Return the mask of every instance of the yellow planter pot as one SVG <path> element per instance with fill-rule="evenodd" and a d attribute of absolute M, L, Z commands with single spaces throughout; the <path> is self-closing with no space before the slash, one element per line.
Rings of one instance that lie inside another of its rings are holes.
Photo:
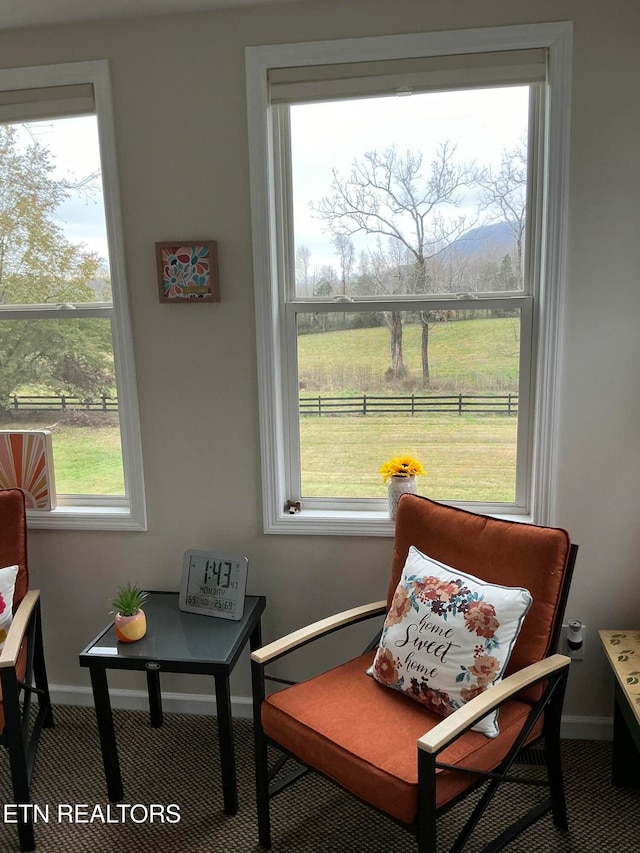
<path fill-rule="evenodd" d="M 129 616 L 124 616 L 119 613 L 116 614 L 114 622 L 115 632 L 117 639 L 123 642 L 133 642 L 142 638 L 146 632 L 146 618 L 143 610 L 139 610 L 136 614 Z"/>

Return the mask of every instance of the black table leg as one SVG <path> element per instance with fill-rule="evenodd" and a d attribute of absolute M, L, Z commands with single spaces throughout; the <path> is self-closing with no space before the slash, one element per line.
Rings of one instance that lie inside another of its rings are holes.
<path fill-rule="evenodd" d="M 614 723 L 612 757 L 612 784 L 617 787 L 630 788 L 636 789 L 640 788 L 640 780 L 638 774 L 638 768 L 640 764 L 640 732 L 634 715 L 622 690 L 616 681 L 614 712 Z"/>
<path fill-rule="evenodd" d="M 118 755 L 106 673 L 106 669 L 99 667 L 90 667 L 90 673 L 99 735 L 109 801 L 120 801 L 123 796 L 123 787 Z"/>
<path fill-rule="evenodd" d="M 258 619 L 257 623 L 250 636 L 250 648 L 251 652 L 252 652 L 258 649 L 262 646 L 261 619 Z"/>
<path fill-rule="evenodd" d="M 231 708 L 229 680 L 227 675 L 215 676 L 216 700 L 219 744 L 224 805 L 224 812 L 228 815 L 235 815 L 238 810 L 237 784 Z"/>
<path fill-rule="evenodd" d="M 150 725 L 153 727 L 161 727 L 163 723 L 163 715 L 160 684 L 160 674 L 158 670 L 146 669 L 150 717 Z"/>

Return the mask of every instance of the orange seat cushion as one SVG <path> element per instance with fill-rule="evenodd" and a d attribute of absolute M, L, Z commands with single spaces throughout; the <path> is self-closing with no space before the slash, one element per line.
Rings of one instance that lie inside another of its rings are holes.
<path fill-rule="evenodd" d="M 302 683 L 270 695 L 262 705 L 262 722 L 265 734 L 295 755 L 304 763 L 324 774 L 355 795 L 405 823 L 413 823 L 417 813 L 417 740 L 441 721 L 439 717 L 400 693 L 381 685 L 365 673 L 375 654 L 371 652 Z M 507 753 L 531 709 L 527 702 L 509 701 L 499 711 L 500 737 L 491 739 L 470 730 L 439 755 L 442 762 L 489 770 L 494 768 Z M 449 771 L 438 771 L 437 807 L 445 805 L 474 781 L 474 777 Z"/>

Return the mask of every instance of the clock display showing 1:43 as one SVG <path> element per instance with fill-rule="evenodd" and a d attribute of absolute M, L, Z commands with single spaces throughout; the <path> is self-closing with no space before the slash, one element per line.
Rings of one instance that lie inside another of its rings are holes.
<path fill-rule="evenodd" d="M 245 557 L 198 550 L 187 550 L 184 555 L 182 579 L 179 600 L 179 608 L 186 612 L 194 613 L 235 620 L 241 619 L 244 611 L 244 602 L 249 559 Z"/>

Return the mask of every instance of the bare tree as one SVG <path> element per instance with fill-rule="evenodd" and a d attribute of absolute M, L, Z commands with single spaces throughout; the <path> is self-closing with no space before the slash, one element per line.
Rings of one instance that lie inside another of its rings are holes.
<path fill-rule="evenodd" d="M 351 277 L 355 259 L 355 248 L 351 240 L 347 235 L 340 233 L 336 233 L 332 240 L 339 262 L 339 268 L 342 287 L 342 295 L 346 295 L 347 291 L 347 283 Z"/>
<path fill-rule="evenodd" d="M 481 204 L 483 209 L 487 211 L 492 220 L 506 222 L 514 236 L 517 251 L 518 273 L 522 282 L 523 255 L 526 221 L 527 191 L 527 137 L 523 134 L 519 142 L 511 150 L 503 149 L 499 170 L 495 171 L 490 167 L 481 171 L 478 175 L 478 183 L 481 188 Z"/>
<path fill-rule="evenodd" d="M 304 245 L 297 247 L 295 258 L 296 287 L 299 291 L 300 295 L 308 296 L 310 288 L 310 275 L 309 270 L 311 255 L 309 248 Z"/>
<path fill-rule="evenodd" d="M 473 226 L 465 216 L 453 214 L 465 198 L 463 190 L 475 182 L 475 171 L 472 165 L 455 163 L 455 146 L 446 141 L 439 145 L 435 157 L 427 168 L 423 168 L 423 154 L 410 151 L 401 156 L 393 146 L 381 152 L 371 151 L 354 160 L 349 176 L 345 178 L 334 168 L 330 194 L 311 207 L 316 217 L 322 220 L 330 233 L 350 237 L 359 233 L 378 235 L 381 239 L 386 238 L 404 251 L 412 267 L 412 274 L 396 278 L 394 293 L 429 293 L 431 289 L 426 262 L 445 251 Z M 428 385 L 428 312 L 423 312 L 422 344 L 423 384 Z M 392 369 L 395 376 L 402 363 L 392 358 Z M 392 322 L 392 357 L 394 352 L 393 327 Z"/>

